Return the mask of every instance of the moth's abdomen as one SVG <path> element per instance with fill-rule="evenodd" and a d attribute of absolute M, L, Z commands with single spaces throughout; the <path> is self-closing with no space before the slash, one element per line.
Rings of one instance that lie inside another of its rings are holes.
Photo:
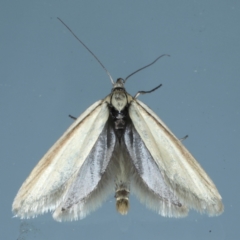
<path fill-rule="evenodd" d="M 129 193 L 130 193 L 129 189 L 126 188 L 126 185 L 125 187 L 123 183 L 121 187 L 120 185 L 118 189 L 117 188 L 115 193 L 116 203 L 116 208 L 119 213 L 123 215 L 126 215 L 128 213 L 129 207 Z"/>
<path fill-rule="evenodd" d="M 120 142 L 117 141 L 111 164 L 110 165 L 110 169 L 112 173 L 112 175 L 114 179 L 115 187 L 116 209 L 120 214 L 125 215 L 128 213 L 129 207 L 130 182 L 131 170 L 131 162 L 129 161 L 129 157 L 126 151 L 123 141 L 121 141 L 122 139 L 120 141 Z"/>

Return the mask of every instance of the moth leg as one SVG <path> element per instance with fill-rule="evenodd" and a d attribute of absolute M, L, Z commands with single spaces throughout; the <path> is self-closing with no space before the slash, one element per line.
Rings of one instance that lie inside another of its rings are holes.
<path fill-rule="evenodd" d="M 153 89 L 148 91 L 138 91 L 134 97 L 132 98 L 135 99 L 140 95 L 143 94 L 150 93 L 156 90 L 162 86 L 162 84 L 159 85 Z"/>
<path fill-rule="evenodd" d="M 178 139 L 181 141 L 183 141 L 188 138 L 188 135 L 184 136 L 185 137 Z"/>
<path fill-rule="evenodd" d="M 71 115 L 68 115 L 70 118 L 76 120 L 77 118 Z"/>

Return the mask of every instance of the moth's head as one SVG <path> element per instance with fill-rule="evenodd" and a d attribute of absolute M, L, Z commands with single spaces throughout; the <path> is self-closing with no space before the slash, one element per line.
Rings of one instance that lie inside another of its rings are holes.
<path fill-rule="evenodd" d="M 113 91 L 115 90 L 113 89 L 120 88 L 125 89 L 124 86 L 124 80 L 121 78 L 119 78 L 115 81 L 117 82 L 113 84 L 112 92 Z"/>

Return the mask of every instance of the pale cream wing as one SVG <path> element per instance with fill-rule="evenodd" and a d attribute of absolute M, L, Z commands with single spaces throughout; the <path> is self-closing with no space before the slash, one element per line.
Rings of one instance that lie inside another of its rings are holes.
<path fill-rule="evenodd" d="M 23 184 L 14 200 L 12 208 L 16 215 L 22 218 L 34 217 L 38 214 L 41 214 L 49 210 L 55 210 L 62 201 L 67 188 L 69 184 L 68 180 L 75 176 L 83 164 L 104 128 L 109 115 L 108 107 L 104 100 L 100 100 L 91 106 L 82 114 L 78 117 L 62 136 L 50 149 L 43 157 L 30 174 Z"/>
<path fill-rule="evenodd" d="M 139 100 L 133 100 L 130 105 L 129 110 L 129 114 L 134 126 L 156 163 L 166 183 L 173 191 L 182 204 L 189 208 L 193 208 L 201 212 L 204 212 L 210 215 L 217 215 L 223 212 L 223 205 L 221 201 L 221 197 L 217 189 L 212 181 L 194 158 L 184 146 L 181 141 L 177 138 L 173 134 L 154 112 Z M 147 182 L 148 178 L 143 180 Z"/>

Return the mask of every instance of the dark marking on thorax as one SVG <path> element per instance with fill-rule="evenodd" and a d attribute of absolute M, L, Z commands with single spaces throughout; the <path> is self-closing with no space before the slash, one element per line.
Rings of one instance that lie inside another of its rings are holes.
<path fill-rule="evenodd" d="M 109 121 L 109 123 L 112 127 L 113 128 L 116 135 L 120 143 L 121 141 L 121 139 L 125 131 L 127 125 L 130 124 L 131 120 L 129 116 L 128 110 L 128 106 L 126 106 L 123 110 L 119 111 L 114 108 L 113 106 L 109 105 L 109 109 L 110 113 L 108 121 Z"/>
<path fill-rule="evenodd" d="M 119 141 L 120 144 L 121 140 L 121 139 L 125 131 L 127 124 L 131 123 L 131 119 L 130 119 L 128 111 L 129 105 L 127 96 L 126 92 L 124 88 L 115 88 L 113 92 L 112 93 L 109 105 L 108 104 L 109 110 L 109 120 L 108 118 L 109 123 L 112 127 Z"/>

